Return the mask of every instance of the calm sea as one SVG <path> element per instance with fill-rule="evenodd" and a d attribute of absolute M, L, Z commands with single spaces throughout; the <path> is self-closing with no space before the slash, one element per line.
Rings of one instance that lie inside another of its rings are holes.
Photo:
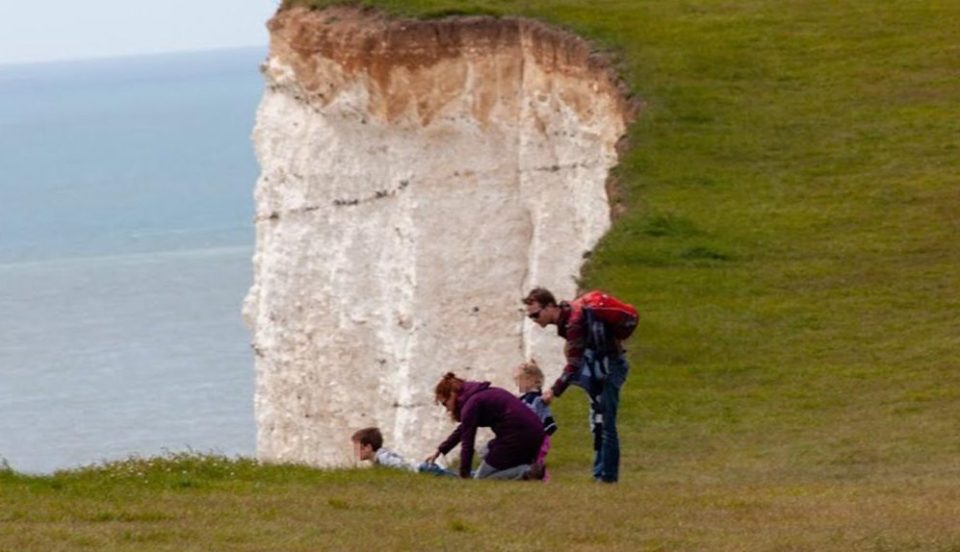
<path fill-rule="evenodd" d="M 253 188 L 258 172 L 249 137 L 263 83 L 257 69 L 266 52 L 258 48 L 79 62 L 0 66 L 0 456 L 19 472 L 45 472 L 129 456 L 188 450 L 238 455 L 254 454 L 253 367 L 248 334 L 241 320 L 241 302 L 251 282 Z"/>

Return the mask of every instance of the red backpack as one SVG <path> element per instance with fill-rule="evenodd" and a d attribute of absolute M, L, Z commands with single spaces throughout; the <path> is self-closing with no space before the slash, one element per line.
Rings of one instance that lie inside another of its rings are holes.
<path fill-rule="evenodd" d="M 609 336 L 621 341 L 625 340 L 631 336 L 635 330 L 638 322 L 638 313 L 635 307 L 601 291 L 591 291 L 579 297 L 586 320 L 600 322 Z"/>

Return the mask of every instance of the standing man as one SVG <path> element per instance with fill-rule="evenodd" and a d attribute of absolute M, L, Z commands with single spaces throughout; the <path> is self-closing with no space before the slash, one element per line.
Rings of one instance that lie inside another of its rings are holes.
<path fill-rule="evenodd" d="M 595 480 L 610 483 L 617 483 L 619 472 L 619 441 L 616 423 L 621 388 L 626 379 L 629 368 L 621 342 L 635 330 L 637 320 L 636 309 L 598 291 L 589 292 L 569 302 L 565 301 L 558 302 L 549 290 L 539 287 L 530 291 L 523 300 L 529 318 L 540 326 L 556 325 L 558 335 L 566 340 L 564 348 L 566 363 L 562 373 L 552 386 L 543 393 L 542 400 L 547 404 L 563 393 L 571 383 L 585 388 L 589 396 L 594 437 L 595 458 L 593 472 Z"/>

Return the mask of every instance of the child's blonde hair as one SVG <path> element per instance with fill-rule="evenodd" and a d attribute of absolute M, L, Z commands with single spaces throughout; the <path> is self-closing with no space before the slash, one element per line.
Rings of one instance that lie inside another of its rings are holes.
<path fill-rule="evenodd" d="M 544 374 L 538 365 L 535 360 L 531 359 L 527 362 L 521 364 L 518 368 L 520 374 L 529 378 L 537 388 L 542 388 L 544 381 Z"/>

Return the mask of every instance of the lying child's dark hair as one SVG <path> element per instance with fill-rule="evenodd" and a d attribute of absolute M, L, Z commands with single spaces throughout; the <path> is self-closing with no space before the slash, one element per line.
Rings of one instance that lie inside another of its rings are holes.
<path fill-rule="evenodd" d="M 352 435 L 351 440 L 356 443 L 359 443 L 361 446 L 370 445 L 374 451 L 378 451 L 382 447 L 383 439 L 381 432 L 377 427 L 369 427 L 357 431 Z"/>

